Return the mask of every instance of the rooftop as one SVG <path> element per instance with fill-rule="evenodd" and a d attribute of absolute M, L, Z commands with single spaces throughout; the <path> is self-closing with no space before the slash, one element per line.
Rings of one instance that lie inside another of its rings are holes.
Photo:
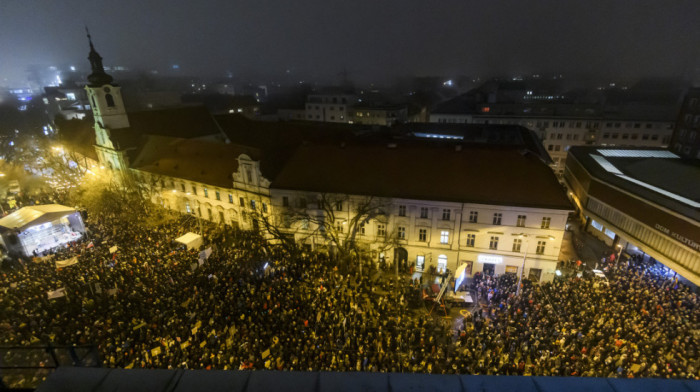
<path fill-rule="evenodd" d="M 238 158 L 241 154 L 245 154 L 255 160 L 259 159 L 259 150 L 250 147 L 200 140 L 185 139 L 160 136 L 149 136 L 132 165 L 133 168 L 153 174 L 184 179 L 216 186 L 230 188 L 232 184 L 232 173 L 238 170 Z"/>
<path fill-rule="evenodd" d="M 375 145 L 347 144 L 339 145 L 309 144 L 300 146 L 271 184 L 271 188 L 410 199 L 502 205 L 567 210 L 573 209 L 564 191 L 551 170 L 539 158 L 518 148 L 498 146 L 440 146 L 421 143 L 394 142 L 388 145 Z"/>
<path fill-rule="evenodd" d="M 683 215 L 700 222 L 700 166 L 695 162 L 684 160 L 669 151 L 660 149 L 619 148 L 607 148 L 580 146 L 576 146 L 569 149 L 569 154 L 575 158 L 591 175 L 600 180 Z"/>

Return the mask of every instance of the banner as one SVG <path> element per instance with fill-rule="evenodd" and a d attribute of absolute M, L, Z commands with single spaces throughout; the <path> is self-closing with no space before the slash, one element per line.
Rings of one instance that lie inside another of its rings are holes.
<path fill-rule="evenodd" d="M 212 252 L 212 248 L 210 247 L 200 252 L 199 257 L 200 260 L 206 260 L 210 256 Z"/>
<path fill-rule="evenodd" d="M 62 297 L 64 297 L 66 294 L 65 288 L 59 288 L 59 289 L 52 291 L 48 291 L 47 293 L 48 299 L 54 299 Z"/>
<path fill-rule="evenodd" d="M 73 258 L 62 260 L 56 260 L 55 262 L 56 268 L 62 268 L 70 266 L 78 263 L 78 256 L 71 257 Z"/>

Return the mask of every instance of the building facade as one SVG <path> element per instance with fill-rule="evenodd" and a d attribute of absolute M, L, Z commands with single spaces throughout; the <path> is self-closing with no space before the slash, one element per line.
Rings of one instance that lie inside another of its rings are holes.
<path fill-rule="evenodd" d="M 308 96 L 305 109 L 306 119 L 308 121 L 347 123 L 351 120 L 351 107 L 357 102 L 357 98 L 354 94 L 338 93 L 329 93 L 327 94 L 312 94 Z"/>
<path fill-rule="evenodd" d="M 700 180 L 700 170 L 695 166 L 682 161 L 678 156 L 667 150 L 653 149 L 607 149 L 590 147 L 576 147 L 571 149 L 564 177 L 572 198 L 578 208 L 578 216 L 584 224 L 585 230 L 601 239 L 620 253 L 637 254 L 652 258 L 670 268 L 696 285 L 700 284 L 700 202 L 697 191 Z"/>

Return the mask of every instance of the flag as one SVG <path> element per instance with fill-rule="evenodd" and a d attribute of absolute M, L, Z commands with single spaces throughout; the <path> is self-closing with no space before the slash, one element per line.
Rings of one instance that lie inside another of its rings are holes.
<path fill-rule="evenodd" d="M 47 293 L 48 299 L 54 299 L 62 297 L 64 297 L 66 294 L 65 288 L 59 288 L 59 289 L 52 291 L 48 291 Z"/>
<path fill-rule="evenodd" d="M 71 257 L 73 258 L 62 260 L 56 260 L 55 263 L 56 268 L 62 268 L 70 266 L 78 263 L 78 256 Z"/>

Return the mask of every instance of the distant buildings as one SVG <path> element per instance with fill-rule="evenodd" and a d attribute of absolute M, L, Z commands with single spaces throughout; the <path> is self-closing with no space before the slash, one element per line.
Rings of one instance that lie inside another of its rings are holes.
<path fill-rule="evenodd" d="M 670 144 L 670 149 L 682 157 L 696 159 L 700 159 L 700 88 L 693 88 L 688 92 L 683 103 Z"/>
<path fill-rule="evenodd" d="M 347 123 L 351 120 L 350 113 L 352 113 L 350 108 L 357 103 L 357 97 L 352 93 L 328 91 L 324 93 L 312 94 L 307 97 L 305 109 L 306 121 L 313 121 L 343 123 Z"/>
<path fill-rule="evenodd" d="M 568 149 L 577 145 L 661 147 L 669 146 L 683 87 L 673 83 L 669 86 L 643 82 L 638 88 L 590 93 L 577 91 L 567 93 L 549 83 L 543 86 L 541 81 L 519 82 L 490 82 L 468 93 L 438 105 L 430 114 L 430 122 L 441 123 L 492 124 L 509 124 L 520 125 L 537 132 L 553 160 L 552 168 L 560 177 L 563 173 Z"/>

